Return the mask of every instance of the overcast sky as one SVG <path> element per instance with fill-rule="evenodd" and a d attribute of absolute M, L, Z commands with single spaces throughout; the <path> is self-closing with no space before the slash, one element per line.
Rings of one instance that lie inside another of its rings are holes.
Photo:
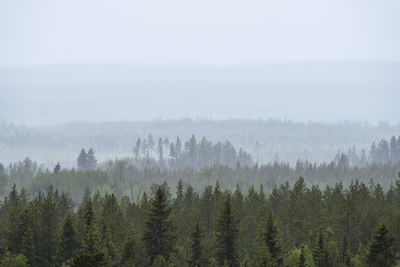
<path fill-rule="evenodd" d="M 100 63 L 163 64 L 180 63 L 203 64 L 220 64 L 263 63 L 297 61 L 346 60 L 400 60 L 400 1 L 396 0 L 291 0 L 92 0 L 0 0 L 0 67 L 13 66 L 70 63 Z"/>

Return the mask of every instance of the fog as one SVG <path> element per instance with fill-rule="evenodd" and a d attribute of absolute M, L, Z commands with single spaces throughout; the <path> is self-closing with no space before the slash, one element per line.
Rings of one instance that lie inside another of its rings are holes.
<path fill-rule="evenodd" d="M 327 62 L 321 63 L 272 64 L 266 65 L 245 65 L 226 67 L 165 65 L 161 66 L 119 65 L 58 65 L 43 67 L 28 67 L 0 70 L 0 85 L 2 96 L 0 100 L 0 118 L 6 121 L 30 126 L 37 125 L 51 125 L 74 121 L 123 121 L 190 118 L 205 118 L 220 119 L 241 118 L 266 119 L 270 118 L 289 119 L 302 122 L 315 121 L 332 123 L 339 121 L 366 121 L 374 124 L 382 120 L 395 124 L 399 122 L 398 101 L 400 94 L 400 64 L 384 62 Z"/>
<path fill-rule="evenodd" d="M 381 121 L 399 122 L 397 103 L 399 96 L 400 37 L 397 33 L 399 2 L 387 0 L 384 5 L 377 1 L 281 1 L 211 1 L 191 2 L 178 0 L 166 1 L 33 1 L 0 1 L 0 119 L 24 125 L 51 125 L 74 121 L 106 121 L 199 118 L 228 119 L 233 118 L 290 119 L 303 122 L 367 121 L 373 123 Z"/>

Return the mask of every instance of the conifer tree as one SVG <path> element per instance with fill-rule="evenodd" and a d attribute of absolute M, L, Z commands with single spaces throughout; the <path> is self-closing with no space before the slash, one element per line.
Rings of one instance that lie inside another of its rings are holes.
<path fill-rule="evenodd" d="M 57 162 L 56 166 L 54 168 L 54 174 L 58 174 L 60 172 L 61 168 L 61 166 L 59 162 Z"/>
<path fill-rule="evenodd" d="M 79 248 L 79 244 L 76 239 L 76 235 L 73 224 L 71 212 L 68 212 L 64 220 L 61 238 L 60 245 L 60 252 L 62 261 L 66 261 L 70 259 L 74 256 L 76 252 Z"/>
<path fill-rule="evenodd" d="M 194 227 L 193 231 L 191 235 L 190 259 L 188 261 L 189 266 L 192 267 L 201 267 L 206 266 L 206 263 L 203 254 L 202 237 L 203 239 L 203 231 L 199 224 L 198 220 Z"/>
<path fill-rule="evenodd" d="M 238 258 L 236 250 L 237 227 L 231 205 L 231 198 L 229 194 L 224 203 L 220 212 L 217 224 L 216 243 L 216 255 L 218 260 L 221 265 L 224 264 L 225 260 L 227 261 L 230 267 L 238 265 Z"/>
<path fill-rule="evenodd" d="M 95 217 L 95 215 L 93 207 L 93 203 L 91 197 L 89 197 L 85 204 L 83 211 L 83 215 L 84 223 L 85 230 L 83 240 L 83 248 L 84 248 L 90 253 L 94 252 L 96 248 L 98 238 L 98 234 L 96 230 Z"/>
<path fill-rule="evenodd" d="M 329 254 L 325 244 L 324 235 L 321 228 L 320 227 L 319 233 L 318 231 L 315 247 L 313 253 L 314 262 L 316 266 L 317 267 L 327 267 L 331 266 L 329 259 Z"/>
<path fill-rule="evenodd" d="M 135 160 L 139 160 L 140 158 L 141 147 L 142 143 L 140 138 L 138 138 L 136 142 L 135 146 L 133 150 L 135 156 Z"/>
<path fill-rule="evenodd" d="M 78 170 L 86 170 L 88 167 L 88 155 L 85 150 L 86 149 L 82 148 L 77 160 L 77 161 Z"/>
<path fill-rule="evenodd" d="M 371 241 L 370 242 L 367 255 L 367 262 L 368 266 L 373 266 L 388 267 L 395 266 L 395 256 L 393 250 L 394 239 L 390 235 L 389 230 L 383 221 L 376 229 Z"/>
<path fill-rule="evenodd" d="M 27 261 L 27 262 L 30 266 L 34 266 L 36 251 L 35 253 L 34 239 L 33 232 L 29 223 L 23 237 L 22 248 L 22 254 L 26 257 Z"/>
<path fill-rule="evenodd" d="M 130 233 L 127 237 L 123 245 L 122 258 L 122 262 L 123 266 L 132 266 L 134 265 L 135 255 L 135 241 L 134 237 L 132 233 Z"/>
<path fill-rule="evenodd" d="M 145 226 L 145 231 L 143 237 L 143 241 L 145 245 L 145 249 L 151 266 L 158 255 L 161 256 L 168 262 L 172 253 L 175 251 L 174 247 L 175 235 L 171 220 L 170 219 L 171 208 L 169 204 L 165 190 L 162 186 L 158 186 L 154 197 L 151 201 L 151 205 L 148 214 L 147 220 Z"/>
<path fill-rule="evenodd" d="M 163 141 L 161 137 L 160 136 L 158 143 L 157 151 L 159 156 L 159 161 L 160 165 L 162 165 L 164 160 L 164 156 L 162 155 L 164 155 L 163 148 Z"/>
<path fill-rule="evenodd" d="M 94 170 L 97 166 L 97 160 L 94 154 L 94 150 L 91 148 L 90 148 L 87 154 L 87 161 L 86 166 L 87 164 L 87 169 L 92 170 Z"/>
<path fill-rule="evenodd" d="M 175 150 L 179 158 L 180 153 L 181 155 L 182 149 L 182 143 L 178 135 L 177 137 L 175 146 Z"/>
<path fill-rule="evenodd" d="M 269 213 L 267 220 L 265 232 L 263 234 L 263 239 L 271 257 L 272 265 L 275 266 L 282 266 L 283 264 L 283 259 L 281 255 L 281 249 L 278 238 L 278 232 L 276 224 L 273 216 L 272 213 Z"/>
<path fill-rule="evenodd" d="M 268 247 L 264 244 L 266 243 L 261 243 L 259 247 L 258 248 L 255 261 L 254 264 L 255 267 L 274 267 L 273 262 L 270 255 Z"/>

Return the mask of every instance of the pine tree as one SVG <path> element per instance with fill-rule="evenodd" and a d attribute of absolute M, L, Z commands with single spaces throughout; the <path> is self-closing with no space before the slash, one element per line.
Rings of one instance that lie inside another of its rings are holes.
<path fill-rule="evenodd" d="M 23 237 L 22 248 L 22 254 L 26 257 L 27 261 L 27 262 L 30 266 L 34 266 L 36 251 L 35 253 L 34 239 L 33 232 L 29 223 Z"/>
<path fill-rule="evenodd" d="M 316 244 L 313 253 L 314 262 L 316 266 L 317 267 L 327 267 L 331 266 L 329 259 L 329 254 L 325 244 L 324 235 L 321 228 L 320 229 L 317 235 Z"/>
<path fill-rule="evenodd" d="M 54 266 L 56 258 L 55 259 L 58 244 L 57 239 L 57 228 L 59 217 L 57 205 L 54 198 L 54 194 L 50 188 L 47 194 L 44 198 L 40 204 L 40 215 L 39 240 L 40 240 L 38 248 L 38 258 L 40 266 Z"/>
<path fill-rule="evenodd" d="M 178 135 L 176 139 L 175 150 L 179 158 L 180 153 L 181 155 L 182 149 L 182 143 Z"/>
<path fill-rule="evenodd" d="M 132 233 L 130 233 L 127 237 L 123 245 L 122 258 L 122 262 L 123 266 L 132 266 L 134 265 L 135 255 L 135 241 L 134 237 Z"/>
<path fill-rule="evenodd" d="M 55 167 L 54 170 L 54 174 L 58 174 L 61 169 L 60 163 L 58 162 Z"/>
<path fill-rule="evenodd" d="M 97 160 L 94 154 L 94 150 L 91 148 L 90 148 L 87 154 L 87 169 L 92 170 L 96 169 L 97 165 Z"/>
<path fill-rule="evenodd" d="M 169 204 L 165 190 L 162 186 L 158 186 L 154 197 L 151 201 L 151 205 L 148 213 L 148 217 L 145 226 L 145 230 L 143 238 L 143 241 L 145 245 L 146 253 L 149 259 L 150 265 L 152 265 L 157 256 L 163 256 L 168 262 L 171 255 L 175 250 L 174 247 L 175 235 L 171 220 L 170 219 L 171 208 Z"/>
<path fill-rule="evenodd" d="M 229 194 L 226 199 L 220 212 L 217 224 L 216 242 L 216 254 L 218 261 L 222 265 L 226 259 L 230 267 L 238 265 L 238 258 L 236 250 L 237 228 L 232 209 L 231 204 L 231 198 Z"/>
<path fill-rule="evenodd" d="M 270 255 L 268 247 L 263 243 L 262 242 L 258 248 L 255 261 L 254 264 L 255 267 L 274 267 L 273 262 Z"/>
<path fill-rule="evenodd" d="M 142 143 L 140 138 L 138 138 L 136 142 L 135 146 L 133 150 L 135 156 L 135 160 L 139 160 L 140 158 L 141 147 Z"/>
<path fill-rule="evenodd" d="M 77 161 L 78 169 L 81 170 L 86 170 L 88 167 L 88 155 L 85 150 L 83 147 L 78 157 Z"/>
<path fill-rule="evenodd" d="M 390 236 L 389 230 L 383 221 L 376 229 L 371 241 L 370 240 L 367 256 L 367 260 L 368 266 L 372 266 L 387 267 L 395 266 L 395 256 L 393 250 L 393 245 L 395 240 Z"/>
<path fill-rule="evenodd" d="M 154 150 L 155 144 L 153 136 L 151 133 L 149 133 L 147 139 L 147 145 L 150 151 L 150 156 L 152 156 L 152 151 Z"/>
<path fill-rule="evenodd" d="M 157 149 L 159 157 L 159 161 L 160 165 L 162 165 L 164 160 L 163 151 L 163 142 L 162 138 L 159 138 L 158 145 Z"/>
<path fill-rule="evenodd" d="M 60 252 L 62 261 L 66 261 L 70 259 L 74 256 L 76 252 L 79 248 L 79 244 L 76 239 L 76 235 L 73 224 L 71 212 L 68 212 L 64 220 L 61 238 L 60 245 Z"/>
<path fill-rule="evenodd" d="M 281 249 L 278 238 L 278 231 L 272 213 L 269 213 L 269 215 L 267 219 L 266 228 L 264 233 L 263 236 L 264 241 L 267 248 L 271 257 L 272 265 L 275 266 L 283 266 L 283 258 L 281 255 Z"/>
<path fill-rule="evenodd" d="M 203 254 L 203 248 L 202 243 L 203 231 L 200 226 L 198 220 L 195 225 L 192 233 L 191 236 L 190 258 L 188 261 L 189 266 L 192 267 L 201 267 L 206 266 L 206 263 Z"/>
<path fill-rule="evenodd" d="M 91 253 L 95 251 L 97 245 L 98 239 L 98 234 L 96 228 L 95 219 L 95 215 L 93 207 L 93 203 L 91 197 L 89 197 L 84 205 L 85 205 L 83 209 L 83 217 L 85 230 L 83 240 L 83 246 L 87 251 Z"/>

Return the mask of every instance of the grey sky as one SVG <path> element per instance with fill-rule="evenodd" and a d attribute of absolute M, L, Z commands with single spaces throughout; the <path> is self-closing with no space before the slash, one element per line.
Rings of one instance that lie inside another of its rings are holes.
<path fill-rule="evenodd" d="M 144 0 L 140 1 L 128 0 L 70 0 L 66 1 L 52 0 L 0 0 L 0 67 L 39 64 L 83 63 L 176 64 L 182 63 L 199 64 L 228 64 L 334 60 L 400 60 L 400 36 L 399 32 L 400 20 L 400 1 L 368 0 L 331 0 L 327 1 L 315 0 L 273 0 Z"/>

